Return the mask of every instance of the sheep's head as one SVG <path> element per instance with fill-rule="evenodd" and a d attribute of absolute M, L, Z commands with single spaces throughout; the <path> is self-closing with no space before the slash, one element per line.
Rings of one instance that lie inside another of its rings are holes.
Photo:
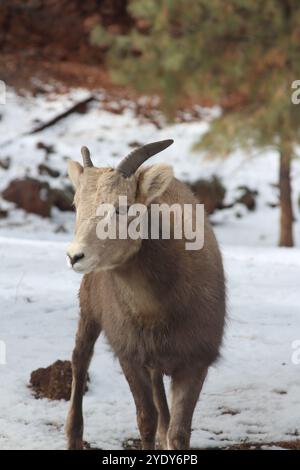
<path fill-rule="evenodd" d="M 99 236 L 99 226 L 104 227 L 104 223 L 113 220 L 118 221 L 133 203 L 142 204 L 147 207 L 167 189 L 173 177 L 172 167 L 160 163 L 147 168 L 139 168 L 142 163 L 153 155 L 163 150 L 173 143 L 172 139 L 149 144 L 139 148 L 124 158 L 116 169 L 110 168 L 98 168 L 93 166 L 87 147 L 82 147 L 83 166 L 75 161 L 68 161 L 68 174 L 75 188 L 76 225 L 74 241 L 69 245 L 67 254 L 69 262 L 74 271 L 81 273 L 111 269 L 121 265 L 127 261 L 140 249 L 142 241 L 141 237 L 136 239 L 127 236 L 126 238 L 117 230 L 116 237 L 106 237 Z M 120 200 L 126 200 L 126 206 L 120 205 Z"/>

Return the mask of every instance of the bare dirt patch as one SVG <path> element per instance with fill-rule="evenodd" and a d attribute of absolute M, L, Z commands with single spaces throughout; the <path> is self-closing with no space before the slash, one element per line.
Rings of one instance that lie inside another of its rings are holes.
<path fill-rule="evenodd" d="M 72 380 L 72 370 L 70 361 L 64 361 L 58 360 L 54 363 L 46 368 L 39 368 L 31 373 L 30 382 L 30 388 L 33 390 L 35 398 L 47 398 L 53 400 L 70 400 Z"/>
<path fill-rule="evenodd" d="M 300 450 L 300 439 L 289 441 L 279 441 L 259 443 L 251 442 L 234 444 L 230 446 L 223 447 L 209 448 L 194 448 L 194 450 L 265 450 L 275 448 L 279 448 L 289 450 Z M 138 439 L 129 439 L 123 442 L 123 446 L 124 450 L 141 450 L 141 441 Z"/>

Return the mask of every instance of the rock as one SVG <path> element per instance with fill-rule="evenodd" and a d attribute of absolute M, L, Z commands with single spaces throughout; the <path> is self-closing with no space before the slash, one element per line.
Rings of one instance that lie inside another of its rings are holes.
<path fill-rule="evenodd" d="M 55 152 L 54 146 L 53 145 L 49 145 L 42 142 L 37 142 L 36 147 L 39 149 L 45 150 L 46 154 L 47 155 L 51 154 Z"/>
<path fill-rule="evenodd" d="M 0 219 L 3 219 L 7 217 L 8 215 L 8 211 L 0 208 Z"/>
<path fill-rule="evenodd" d="M 142 146 L 143 144 L 135 140 L 133 141 L 132 141 L 127 145 L 132 148 L 137 148 Z"/>
<path fill-rule="evenodd" d="M 19 207 L 30 213 L 34 213 L 43 217 L 50 217 L 51 213 L 51 209 L 53 202 L 53 196 L 52 191 L 48 183 L 31 178 L 27 178 L 23 179 L 18 179 L 12 180 L 7 188 L 2 193 L 3 198 L 11 202 L 13 202 Z"/>
<path fill-rule="evenodd" d="M 70 400 L 72 380 L 72 369 L 70 361 L 65 361 L 57 360 L 56 362 L 46 368 L 39 368 L 31 373 L 30 382 L 30 386 L 34 392 L 36 398 L 47 398 L 51 400 Z M 85 392 L 88 389 L 86 385 Z M 89 381 L 89 376 L 86 380 Z"/>
<path fill-rule="evenodd" d="M 226 190 L 221 181 L 217 176 L 213 176 L 210 180 L 200 179 L 194 183 L 189 185 L 193 191 L 198 198 L 200 202 L 204 204 L 206 212 L 211 215 L 216 209 L 222 209 L 225 196 Z"/>
<path fill-rule="evenodd" d="M 11 161 L 11 158 L 10 157 L 6 157 L 2 159 L 0 159 L 0 168 L 4 169 L 5 170 L 9 169 Z"/>
<path fill-rule="evenodd" d="M 242 191 L 242 195 L 234 202 L 239 203 L 245 205 L 249 211 L 254 211 L 256 208 L 256 198 L 258 194 L 258 191 L 249 189 L 247 186 L 242 186 L 238 187 L 238 190 Z"/>
<path fill-rule="evenodd" d="M 55 206 L 62 211 L 74 211 L 73 198 L 74 200 L 74 191 L 72 187 L 68 186 L 62 190 L 58 189 L 54 189 L 52 190 L 53 198 L 53 205 Z"/>
<path fill-rule="evenodd" d="M 60 172 L 59 171 L 49 167 L 48 165 L 41 163 L 38 167 L 39 174 L 44 175 L 46 175 L 45 174 L 50 176 L 56 178 L 60 176 Z"/>
<path fill-rule="evenodd" d="M 58 226 L 57 226 L 54 231 L 54 233 L 67 233 L 67 230 L 63 224 L 62 224 Z"/>
<path fill-rule="evenodd" d="M 43 182 L 29 177 L 24 179 L 16 179 L 10 182 L 9 186 L 2 193 L 3 198 L 11 202 L 13 202 L 19 207 L 30 213 L 34 213 L 43 217 L 50 217 L 52 205 L 63 211 L 74 211 L 73 200 L 74 196 L 74 192 L 71 186 L 68 186 L 64 189 L 52 189 L 48 183 Z"/>

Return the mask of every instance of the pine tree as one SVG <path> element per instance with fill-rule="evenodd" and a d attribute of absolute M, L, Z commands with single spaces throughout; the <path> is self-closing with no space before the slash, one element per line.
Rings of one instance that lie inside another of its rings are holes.
<path fill-rule="evenodd" d="M 110 64 L 113 77 L 117 81 L 134 87 L 143 92 L 161 94 L 163 109 L 171 116 L 183 100 L 204 97 L 223 106 L 223 113 L 215 120 L 198 146 L 212 156 L 225 155 L 238 148 L 273 148 L 277 150 L 280 160 L 279 182 L 281 218 L 279 245 L 284 246 L 293 246 L 293 216 L 290 173 L 292 160 L 299 137 L 300 105 L 293 104 L 291 100 L 293 81 L 300 77 L 300 3 L 295 0 L 226 0 L 130 0 L 128 8 L 137 25 L 127 36 L 114 37 L 111 43 Z"/>

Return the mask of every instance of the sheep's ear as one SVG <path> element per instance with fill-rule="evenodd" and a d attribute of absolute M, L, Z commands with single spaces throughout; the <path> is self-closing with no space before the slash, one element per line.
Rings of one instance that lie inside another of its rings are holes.
<path fill-rule="evenodd" d="M 173 171 L 171 166 L 163 164 L 157 164 L 145 169 L 140 170 L 138 174 L 138 199 L 143 203 L 147 205 L 151 203 L 154 199 L 158 197 L 166 191 L 171 182 L 173 178 Z"/>
<path fill-rule="evenodd" d="M 76 161 L 68 160 L 68 175 L 75 189 L 78 185 L 79 179 L 80 176 L 83 171 L 83 167 Z"/>

